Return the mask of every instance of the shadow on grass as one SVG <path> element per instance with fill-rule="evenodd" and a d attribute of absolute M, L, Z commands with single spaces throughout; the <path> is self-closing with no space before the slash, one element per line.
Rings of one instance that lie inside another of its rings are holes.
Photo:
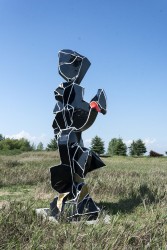
<path fill-rule="evenodd" d="M 116 203 L 108 202 L 101 202 L 97 205 L 103 210 L 106 210 L 113 215 L 119 213 L 117 212 L 124 213 L 129 213 L 133 212 L 133 210 L 141 204 L 145 203 L 146 204 L 150 204 L 159 202 L 159 198 L 157 196 L 157 190 L 155 190 L 153 191 L 148 188 L 147 184 L 145 184 L 140 186 L 139 190 L 137 190 L 135 194 L 135 192 L 132 192 L 129 196 L 129 198 L 121 199 Z"/>

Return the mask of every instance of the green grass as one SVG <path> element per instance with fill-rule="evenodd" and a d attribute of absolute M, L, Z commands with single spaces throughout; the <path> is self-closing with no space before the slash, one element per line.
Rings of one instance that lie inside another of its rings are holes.
<path fill-rule="evenodd" d="M 120 157 L 104 158 L 106 167 L 88 174 L 86 180 L 92 197 L 102 209 L 99 219 L 99 223 L 95 225 L 86 225 L 83 220 L 79 223 L 68 223 L 62 220 L 58 225 L 47 221 L 42 220 L 36 216 L 35 209 L 41 207 L 49 207 L 50 202 L 56 194 L 52 189 L 50 185 L 50 177 L 49 168 L 59 162 L 59 158 L 57 152 L 32 152 L 18 155 L 0 155 L 0 203 L 1 207 L 0 224 L 0 249 L 81 249 L 101 249 L 105 250 L 124 249 L 159 249 L 163 250 L 167 249 L 167 157 L 159 158 L 140 157 L 142 158 Z M 106 214 L 110 215 L 111 219 L 111 224 L 105 224 L 103 219 Z"/>

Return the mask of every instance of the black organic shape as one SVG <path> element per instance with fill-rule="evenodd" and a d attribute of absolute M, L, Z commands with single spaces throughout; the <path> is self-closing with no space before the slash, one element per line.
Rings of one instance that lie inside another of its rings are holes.
<path fill-rule="evenodd" d="M 163 155 L 164 154 L 160 154 L 156 152 L 151 150 L 150 153 L 150 157 L 162 157 Z"/>
<path fill-rule="evenodd" d="M 83 100 L 83 95 L 84 89 L 78 84 L 80 84 L 90 65 L 89 59 L 71 50 L 61 50 L 59 53 L 59 74 L 67 81 L 60 84 L 58 88 L 54 91 L 55 97 L 57 102 L 54 109 L 55 118 L 53 122 L 53 126 L 55 137 L 57 141 L 61 161 L 59 165 L 54 166 L 50 169 L 51 175 L 51 185 L 59 194 L 51 204 L 51 211 L 53 211 L 52 215 L 55 216 L 55 212 L 57 218 L 66 212 L 67 217 L 69 220 L 73 220 L 79 219 L 82 215 L 86 215 L 90 219 L 96 219 L 100 210 L 90 196 L 88 192 L 87 186 L 84 182 L 84 179 L 87 173 L 91 171 L 104 166 L 105 165 L 98 155 L 90 150 L 84 147 L 82 139 L 82 132 L 90 127 L 96 119 L 98 112 L 105 114 L 106 112 L 106 98 L 104 90 L 100 89 L 97 92 L 94 98 L 88 103 Z"/>

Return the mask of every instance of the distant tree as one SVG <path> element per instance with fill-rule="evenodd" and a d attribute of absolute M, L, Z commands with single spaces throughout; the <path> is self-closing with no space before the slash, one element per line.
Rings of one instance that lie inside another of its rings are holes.
<path fill-rule="evenodd" d="M 18 140 L 19 142 L 21 152 L 22 151 L 32 151 L 33 150 L 31 145 L 29 141 L 27 139 L 23 138 L 22 138 Z"/>
<path fill-rule="evenodd" d="M 131 156 L 141 156 L 147 152 L 146 147 L 144 143 L 141 139 L 139 139 L 137 140 L 132 142 L 129 148 L 129 152 Z"/>
<path fill-rule="evenodd" d="M 42 142 L 39 142 L 38 146 L 37 144 L 37 149 L 38 151 L 42 151 L 44 148 L 44 147 Z"/>
<path fill-rule="evenodd" d="M 5 138 L 1 133 L 0 136 L 0 141 L 4 140 Z"/>
<path fill-rule="evenodd" d="M 91 144 L 91 150 L 97 153 L 98 154 L 103 154 L 105 151 L 104 143 L 101 138 L 96 135 L 93 139 L 92 137 Z"/>
<path fill-rule="evenodd" d="M 165 153 L 167 156 L 167 151 Z"/>
<path fill-rule="evenodd" d="M 114 138 L 109 142 L 108 149 L 108 154 L 112 156 L 116 155 L 121 156 L 126 156 L 127 152 L 127 147 L 126 145 L 121 138 Z"/>
<path fill-rule="evenodd" d="M 31 146 L 33 151 L 37 150 L 36 149 L 36 146 L 33 142 Z"/>
<path fill-rule="evenodd" d="M 57 142 L 55 138 L 53 140 L 52 138 L 49 144 L 47 144 L 47 146 L 46 150 L 57 150 L 58 148 Z"/>

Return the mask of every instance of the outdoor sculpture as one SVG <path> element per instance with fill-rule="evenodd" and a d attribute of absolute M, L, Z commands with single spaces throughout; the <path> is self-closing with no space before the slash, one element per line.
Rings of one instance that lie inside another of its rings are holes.
<path fill-rule="evenodd" d="M 96 153 L 84 147 L 81 134 L 82 132 L 90 127 L 96 119 L 98 112 L 105 114 L 106 112 L 106 99 L 104 90 L 100 89 L 98 91 L 94 98 L 88 103 L 83 100 L 84 89 L 79 85 L 87 71 L 90 65 L 89 59 L 71 50 L 61 50 L 59 53 L 59 67 L 58 65 L 59 74 L 67 81 L 60 84 L 58 88 L 54 91 L 55 97 L 57 102 L 54 109 L 55 118 L 53 122 L 53 126 L 55 137 L 57 141 L 61 161 L 59 165 L 54 166 L 50 168 L 51 176 L 51 185 L 59 194 L 50 205 L 51 215 L 56 217 L 58 219 L 64 213 L 68 220 L 79 220 L 85 214 L 88 220 L 96 219 L 100 210 L 98 207 L 89 195 L 87 186 L 84 182 L 84 179 L 87 173 L 91 171 L 99 168 L 105 165 Z"/>

